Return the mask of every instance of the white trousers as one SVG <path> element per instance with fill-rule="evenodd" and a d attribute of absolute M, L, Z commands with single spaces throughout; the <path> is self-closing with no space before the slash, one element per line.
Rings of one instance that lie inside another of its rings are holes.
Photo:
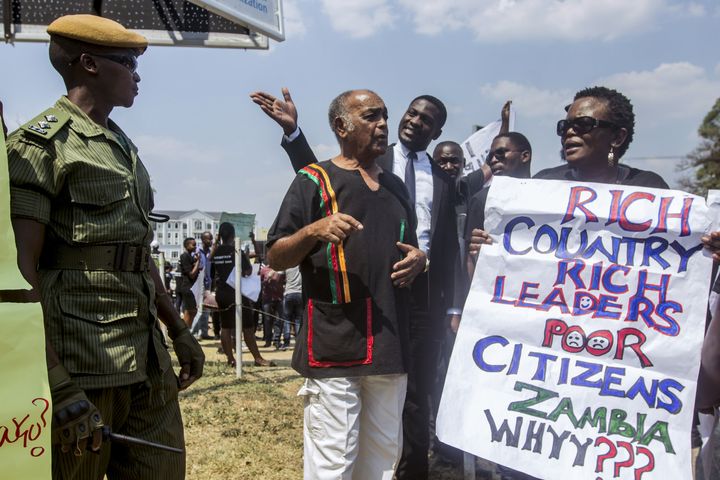
<path fill-rule="evenodd" d="M 346 377 L 323 379 L 306 379 L 298 394 L 304 398 L 304 480 L 391 480 L 398 463 L 402 449 L 402 414 L 407 386 L 407 374 L 355 377 Z"/>

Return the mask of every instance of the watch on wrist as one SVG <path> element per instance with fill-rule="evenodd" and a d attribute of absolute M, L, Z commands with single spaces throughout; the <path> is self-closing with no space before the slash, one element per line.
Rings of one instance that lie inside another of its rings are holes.
<path fill-rule="evenodd" d="M 448 308 L 446 312 L 447 315 L 456 315 L 461 316 L 462 314 L 462 310 L 459 308 Z"/>

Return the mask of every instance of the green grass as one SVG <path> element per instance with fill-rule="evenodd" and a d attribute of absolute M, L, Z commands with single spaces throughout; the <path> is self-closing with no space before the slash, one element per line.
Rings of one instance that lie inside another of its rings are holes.
<path fill-rule="evenodd" d="M 289 354 L 277 359 L 278 367 L 252 367 L 248 355 L 244 355 L 243 376 L 241 380 L 236 379 L 234 370 L 225 365 L 223 356 L 214 351 L 218 343 L 202 342 L 207 359 L 203 377 L 186 391 L 180 393 L 180 403 L 184 419 L 187 456 L 187 480 L 237 479 L 242 480 L 272 480 L 301 479 L 303 467 L 302 452 L 302 432 L 303 416 L 302 401 L 296 394 L 303 381 L 289 366 Z M 431 460 L 431 478 L 441 480 L 462 480 L 461 470 L 441 465 Z M 478 472 L 477 480 L 494 478 L 487 472 Z"/>
<path fill-rule="evenodd" d="M 245 362 L 242 380 L 236 379 L 234 370 L 226 366 L 223 361 L 211 359 L 218 354 L 205 352 L 208 358 L 203 377 L 188 390 L 179 394 L 185 429 L 187 456 L 187 478 L 201 480 L 226 478 L 231 479 L 265 480 L 302 478 L 302 402 L 295 394 L 303 381 L 287 365 L 273 368 L 248 366 Z"/>

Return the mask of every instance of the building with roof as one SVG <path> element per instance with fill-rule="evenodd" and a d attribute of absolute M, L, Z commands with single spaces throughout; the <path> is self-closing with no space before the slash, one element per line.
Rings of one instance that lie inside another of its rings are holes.
<path fill-rule="evenodd" d="M 188 211 L 166 210 L 156 210 L 152 213 L 169 216 L 169 222 L 151 222 L 154 233 L 154 239 L 158 242 L 160 251 L 164 252 L 167 260 L 174 264 L 178 261 L 183 249 L 184 238 L 193 237 L 199 242 L 203 232 L 210 231 L 214 237 L 219 227 L 221 212 L 208 212 L 195 209 Z"/>

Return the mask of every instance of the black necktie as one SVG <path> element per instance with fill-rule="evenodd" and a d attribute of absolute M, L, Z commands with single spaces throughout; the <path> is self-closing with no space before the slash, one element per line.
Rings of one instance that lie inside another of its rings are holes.
<path fill-rule="evenodd" d="M 417 154 L 414 152 L 410 152 L 407 156 L 408 160 L 405 171 L 405 177 L 404 182 L 409 193 L 411 202 L 414 206 L 416 195 L 416 190 L 415 171 L 414 162 L 417 158 Z"/>

